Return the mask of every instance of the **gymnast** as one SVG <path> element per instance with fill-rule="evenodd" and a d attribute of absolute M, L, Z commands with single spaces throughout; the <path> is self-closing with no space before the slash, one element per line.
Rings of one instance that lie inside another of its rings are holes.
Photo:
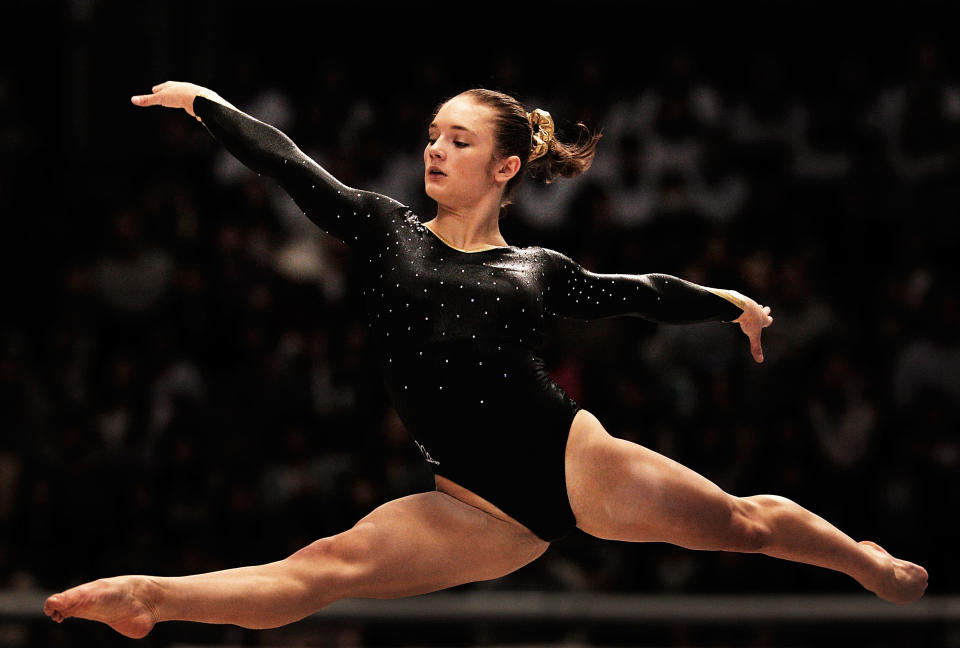
<path fill-rule="evenodd" d="M 542 357 L 543 336 L 551 317 L 590 319 L 629 315 L 663 323 L 733 322 L 746 334 L 754 361 L 762 363 L 761 331 L 772 323 L 770 309 L 733 290 L 703 287 L 666 274 L 599 274 L 587 270 L 563 253 L 537 246 L 517 247 L 507 244 L 498 228 L 500 212 L 525 174 L 542 181 L 575 176 L 590 167 L 599 137 L 582 126 L 578 141 L 561 142 L 548 112 L 526 109 L 513 97 L 487 89 L 468 90 L 444 102 L 430 120 L 423 154 L 425 191 L 438 204 L 435 217 L 424 222 L 405 205 L 383 195 L 344 186 L 305 154 L 284 133 L 240 111 L 212 90 L 189 83 L 168 81 L 131 100 L 135 105 L 183 108 L 247 167 L 275 179 L 314 223 L 350 246 L 361 265 L 367 320 L 390 400 L 435 476 L 436 490 L 403 497 L 379 506 L 347 531 L 318 540 L 277 562 L 180 577 L 132 575 L 96 580 L 48 597 L 43 610 L 56 622 L 72 617 L 102 621 L 127 637 L 142 638 L 160 621 L 179 620 L 267 629 L 297 621 L 342 598 L 399 598 L 504 576 L 535 560 L 575 527 L 598 538 L 635 542 L 664 542 L 695 550 L 759 553 L 843 572 L 881 598 L 901 605 L 921 598 L 928 583 L 923 567 L 894 557 L 872 541 L 857 542 L 820 517 L 785 498 L 772 495 L 734 496 L 685 466 L 640 445 L 611 436 L 593 413 L 579 407 L 547 374 Z"/>

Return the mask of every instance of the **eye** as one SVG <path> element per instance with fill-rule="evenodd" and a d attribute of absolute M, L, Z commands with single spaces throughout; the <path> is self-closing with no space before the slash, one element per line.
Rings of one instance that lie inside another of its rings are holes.
<path fill-rule="evenodd" d="M 428 137 L 427 141 L 430 146 L 436 142 L 436 138 L 432 138 Z"/>
<path fill-rule="evenodd" d="M 465 142 L 461 141 L 455 141 L 454 143 L 457 148 L 465 148 L 469 146 L 469 144 Z"/>

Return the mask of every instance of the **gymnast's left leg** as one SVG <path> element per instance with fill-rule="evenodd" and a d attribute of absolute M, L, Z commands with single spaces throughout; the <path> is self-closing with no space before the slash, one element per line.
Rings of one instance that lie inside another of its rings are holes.
<path fill-rule="evenodd" d="M 873 542 L 857 542 L 820 517 L 785 498 L 769 495 L 734 498 L 704 477 L 674 461 L 644 447 L 609 435 L 594 415 L 580 409 L 572 424 L 566 451 L 567 494 L 579 528 L 599 538 L 639 542 L 666 542 L 692 549 L 762 553 L 766 555 L 828 568 L 847 574 L 883 599 L 902 604 L 919 599 L 927 587 L 927 573 L 921 566 L 895 558 Z"/>

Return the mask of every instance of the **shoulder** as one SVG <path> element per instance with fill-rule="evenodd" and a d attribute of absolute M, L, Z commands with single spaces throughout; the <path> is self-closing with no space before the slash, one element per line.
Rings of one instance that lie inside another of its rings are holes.
<path fill-rule="evenodd" d="M 352 213 L 347 213 L 345 217 L 354 219 L 359 225 L 376 230 L 388 230 L 403 226 L 416 217 L 408 206 L 386 195 L 372 191 L 356 189 L 345 187 L 346 192 L 350 194 L 345 197 L 352 209 Z"/>
<path fill-rule="evenodd" d="M 409 207 L 397 200 L 388 196 L 374 191 L 364 190 L 344 186 L 337 192 L 348 194 L 344 197 L 350 198 L 356 201 L 364 207 L 372 210 L 392 212 L 400 211 L 405 212 L 410 211 Z"/>
<path fill-rule="evenodd" d="M 561 270 L 572 265 L 575 266 L 576 262 L 569 256 L 562 252 L 549 248 L 538 246 L 532 246 L 524 249 L 530 251 L 529 253 L 535 258 L 539 260 L 541 264 L 556 270 Z"/>
<path fill-rule="evenodd" d="M 394 235 L 398 235 L 407 226 L 412 214 L 409 208 L 393 198 L 373 191 L 357 189 L 342 185 L 336 188 L 335 202 L 320 205 L 307 215 L 323 229 L 363 254 L 372 254 L 382 251 Z"/>
<path fill-rule="evenodd" d="M 519 249 L 518 253 L 523 258 L 540 274 L 550 283 L 557 281 L 563 277 L 576 275 L 580 267 L 573 259 L 564 253 L 553 249 L 539 246 L 530 246 Z"/>

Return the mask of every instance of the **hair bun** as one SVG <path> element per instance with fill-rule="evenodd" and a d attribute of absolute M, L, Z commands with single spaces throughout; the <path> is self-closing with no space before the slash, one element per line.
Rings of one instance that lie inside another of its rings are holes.
<path fill-rule="evenodd" d="M 548 112 L 538 108 L 526 115 L 533 131 L 533 147 L 527 162 L 530 162 L 543 156 L 549 151 L 549 142 L 554 138 L 554 123 L 552 118 Z"/>

